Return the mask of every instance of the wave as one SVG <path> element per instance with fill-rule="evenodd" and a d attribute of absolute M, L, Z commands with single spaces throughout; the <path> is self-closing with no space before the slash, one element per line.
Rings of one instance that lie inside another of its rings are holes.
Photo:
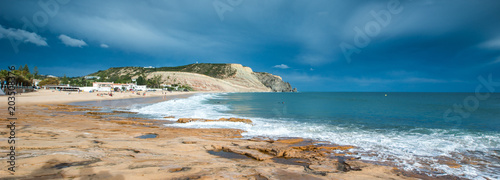
<path fill-rule="evenodd" d="M 500 134 L 493 132 L 478 132 L 450 129 L 415 128 L 410 130 L 386 130 L 352 127 L 343 127 L 315 122 L 306 122 L 296 119 L 277 118 L 273 119 L 252 117 L 253 125 L 235 122 L 198 122 L 165 124 L 166 126 L 186 128 L 233 128 L 245 130 L 243 136 L 249 138 L 257 136 L 265 136 L 273 138 L 284 137 L 300 137 L 323 141 L 327 141 L 342 145 L 352 145 L 358 147 L 350 150 L 360 156 L 362 160 L 389 162 L 405 170 L 423 172 L 432 175 L 443 175 L 447 174 L 465 178 L 478 179 L 488 178 L 493 179 L 500 178 Z M 167 116 L 214 119 L 231 117 L 248 118 L 226 113 L 232 108 L 228 105 L 216 104 L 207 104 L 209 100 L 225 98 L 219 94 L 198 94 L 188 98 L 172 100 L 141 107 L 134 108 L 130 110 L 138 113 L 159 118 Z M 459 163 L 460 167 L 449 166 L 446 162 Z M 467 161 L 476 161 L 471 164 Z"/>
<path fill-rule="evenodd" d="M 142 107 L 131 107 L 130 111 L 139 113 L 144 114 L 156 116 L 159 118 L 167 116 L 174 116 L 178 118 L 184 117 L 195 118 L 216 118 L 226 115 L 219 112 L 229 110 L 227 106 L 221 105 L 211 105 L 203 104 L 203 102 L 210 99 L 214 99 L 218 97 L 216 94 L 199 94 L 183 99 L 176 99 L 162 102 Z"/>

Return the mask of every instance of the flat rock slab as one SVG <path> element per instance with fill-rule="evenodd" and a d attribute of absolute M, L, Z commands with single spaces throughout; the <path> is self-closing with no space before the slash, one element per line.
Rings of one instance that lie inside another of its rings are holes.
<path fill-rule="evenodd" d="M 246 149 L 239 149 L 241 148 L 223 146 L 222 149 L 222 150 L 239 154 L 247 156 L 257 160 L 262 161 L 267 160 L 272 158 L 274 157 L 266 154 L 264 154 L 256 150 Z"/>

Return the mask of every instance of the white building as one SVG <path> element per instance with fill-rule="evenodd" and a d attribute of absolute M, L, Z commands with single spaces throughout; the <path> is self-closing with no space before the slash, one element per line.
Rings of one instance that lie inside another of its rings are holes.
<path fill-rule="evenodd" d="M 37 85 L 42 81 L 38 79 L 33 79 L 33 83 L 35 86 L 39 86 Z"/>
<path fill-rule="evenodd" d="M 138 86 L 134 83 L 130 83 L 128 84 L 113 84 L 113 88 L 119 88 L 120 91 L 124 89 L 127 90 L 132 90 L 136 88 Z"/>
<path fill-rule="evenodd" d="M 123 89 L 128 90 L 142 91 L 146 91 L 147 89 L 146 85 L 138 85 L 135 83 L 121 84 L 110 82 L 94 82 L 92 87 L 80 87 L 80 90 L 87 92 L 90 91 L 107 91 L 107 92 L 116 90 L 118 91 L 122 91 Z"/>
<path fill-rule="evenodd" d="M 83 92 L 88 92 L 96 90 L 96 88 L 92 87 L 79 87 L 79 89 Z"/>
<path fill-rule="evenodd" d="M 146 91 L 147 90 L 146 85 L 137 85 L 135 88 L 136 91 Z"/>
<path fill-rule="evenodd" d="M 98 76 L 84 76 L 85 79 L 95 79 L 99 80 L 101 78 Z"/>
<path fill-rule="evenodd" d="M 113 82 L 94 82 L 93 84 L 93 88 L 94 88 L 98 91 L 113 91 L 111 90 L 115 87 L 114 86 Z"/>

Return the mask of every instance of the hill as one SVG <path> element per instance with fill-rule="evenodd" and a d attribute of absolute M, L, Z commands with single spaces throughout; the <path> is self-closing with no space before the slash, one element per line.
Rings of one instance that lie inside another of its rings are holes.
<path fill-rule="evenodd" d="M 294 91 L 289 83 L 283 81 L 281 77 L 263 72 L 253 72 L 251 68 L 243 66 L 240 64 L 214 64 L 203 63 L 199 64 L 192 64 L 183 66 L 171 67 L 150 68 L 136 67 L 116 67 L 90 74 L 88 76 L 97 76 L 101 77 L 101 81 L 109 81 L 125 83 L 130 82 L 134 79 L 142 78 L 149 82 L 154 82 L 154 84 L 176 84 L 190 87 L 198 91 L 215 91 L 238 92 L 289 92 Z"/>

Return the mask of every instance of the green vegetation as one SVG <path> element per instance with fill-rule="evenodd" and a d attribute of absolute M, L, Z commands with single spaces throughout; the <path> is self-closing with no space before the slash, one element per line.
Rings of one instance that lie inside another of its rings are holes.
<path fill-rule="evenodd" d="M 68 84 L 69 82 L 69 80 L 67 76 L 65 74 L 61 80 L 61 83 L 64 84 Z"/>
<path fill-rule="evenodd" d="M 67 77 L 65 74 L 59 81 L 59 78 L 51 77 L 44 75 L 40 75 L 37 66 L 34 67 L 32 73 L 31 73 L 27 64 L 26 65 L 18 67 L 22 70 L 17 69 L 10 72 L 15 76 L 17 85 L 32 86 L 33 79 L 37 79 L 41 80 L 39 86 L 49 85 L 53 85 L 68 84 L 75 86 L 91 86 L 93 81 L 88 81 L 82 77 Z M 9 75 L 7 70 L 0 70 L 0 81 L 2 82 L 6 81 Z"/>
<path fill-rule="evenodd" d="M 233 70 L 228 64 L 208 64 L 202 63 L 204 64 L 192 64 L 188 65 L 183 69 L 180 71 L 185 72 L 189 72 L 207 75 L 208 76 L 221 79 L 230 77 L 235 75 L 237 70 Z"/>
<path fill-rule="evenodd" d="M 41 81 L 41 83 L 40 81 L 38 85 L 40 86 L 51 85 L 59 85 L 60 81 L 56 78 L 50 77 L 48 78 L 47 78 Z"/>
<path fill-rule="evenodd" d="M 110 68 L 106 70 L 101 70 L 95 73 L 89 74 L 89 76 L 97 76 L 101 77 L 99 81 L 102 82 L 109 82 L 126 83 L 131 82 L 131 77 L 136 76 L 141 76 L 145 77 L 145 74 L 154 72 L 163 71 L 173 71 L 188 72 L 202 74 L 212 77 L 221 79 L 233 76 L 236 74 L 236 71 L 232 69 L 226 64 L 219 64 L 204 63 L 200 64 L 193 64 L 181 66 L 173 67 L 148 68 L 138 67 L 118 67 Z"/>
<path fill-rule="evenodd" d="M 16 80 L 15 84 L 18 85 L 26 86 L 30 86 L 32 85 L 32 81 L 35 76 L 35 75 L 38 76 L 38 69 L 39 68 L 35 67 L 35 72 L 36 74 L 31 74 L 29 68 L 27 64 L 23 66 L 22 65 L 18 68 L 20 69 L 12 70 L 10 76 L 14 76 Z M 9 71 L 5 70 L 0 70 L 0 80 L 2 83 L 6 81 L 7 81 L 8 77 L 9 77 Z"/>
<path fill-rule="evenodd" d="M 135 76 L 141 76 L 144 78 L 146 71 L 146 69 L 141 67 L 113 67 L 115 68 L 110 68 L 106 70 L 101 70 L 95 73 L 90 74 L 87 76 L 97 76 L 101 78 L 95 82 L 105 82 L 126 83 L 132 83 L 132 79 L 131 78 Z M 138 85 L 146 85 L 146 80 L 144 81 L 141 80 L 141 83 L 138 82 Z"/>
<path fill-rule="evenodd" d="M 191 87 L 187 85 L 181 85 L 180 87 L 179 85 L 179 90 L 182 91 L 185 89 L 189 91 L 193 91 L 195 90 Z"/>
<path fill-rule="evenodd" d="M 146 79 L 142 76 L 140 76 L 136 79 L 137 85 L 146 85 L 147 83 Z"/>
<path fill-rule="evenodd" d="M 175 91 L 177 87 L 177 91 L 182 91 L 186 90 L 190 91 L 194 91 L 194 89 L 188 85 L 182 85 L 176 84 L 172 84 L 171 87 L 168 87 L 167 90 L 171 91 Z"/>
<path fill-rule="evenodd" d="M 147 80 L 147 87 L 160 88 L 161 80 L 162 76 L 160 75 L 156 75 L 152 78 Z"/>
<path fill-rule="evenodd" d="M 42 75 L 40 75 L 37 67 L 35 66 L 31 72 L 27 64 L 19 66 L 19 69 L 12 71 L 16 78 L 16 83 L 20 85 L 28 86 L 32 85 L 32 79 L 38 79 L 42 80 L 38 86 L 50 85 L 68 84 L 74 86 L 92 86 L 92 82 L 103 82 L 126 83 L 132 83 L 132 77 L 137 77 L 136 81 L 138 85 L 146 85 L 153 88 L 161 88 L 162 78 L 160 75 L 155 76 L 149 79 L 146 78 L 149 73 L 161 71 L 172 71 L 187 72 L 201 74 L 220 79 L 227 78 L 235 75 L 236 71 L 231 68 L 228 64 L 221 64 L 203 63 L 201 64 L 195 64 L 173 67 L 147 68 L 139 67 L 116 67 L 105 70 L 100 70 L 87 76 L 94 76 L 101 77 L 98 79 L 87 79 L 84 77 L 68 77 L 65 75 L 61 78 L 53 78 Z M 0 70 L 0 79 L 2 82 L 7 80 L 8 74 L 8 70 Z M 193 88 L 186 85 L 180 85 L 176 84 L 179 90 L 187 89 L 192 92 Z M 172 83 L 177 83 L 175 78 Z M 172 80 L 170 76 L 166 79 Z"/>
<path fill-rule="evenodd" d="M 206 75 L 212 77 L 221 79 L 230 77 L 236 75 L 236 70 L 234 70 L 227 64 L 219 64 L 204 63 L 200 64 L 193 64 L 181 66 L 173 67 L 146 68 L 140 67 L 118 67 L 110 68 L 106 70 L 101 70 L 95 73 L 89 74 L 89 76 L 97 76 L 101 79 L 93 81 L 101 82 L 132 83 L 132 77 L 137 77 L 136 81 L 137 85 L 146 85 L 149 87 L 160 88 L 161 80 L 162 76 L 155 76 L 147 80 L 145 75 L 153 72 L 164 71 L 171 71 L 188 72 Z M 181 88 L 191 91 L 194 89 L 190 87 L 186 86 Z M 173 79 L 174 84 L 176 80 L 177 79 Z M 168 76 L 167 79 L 171 79 Z"/>

